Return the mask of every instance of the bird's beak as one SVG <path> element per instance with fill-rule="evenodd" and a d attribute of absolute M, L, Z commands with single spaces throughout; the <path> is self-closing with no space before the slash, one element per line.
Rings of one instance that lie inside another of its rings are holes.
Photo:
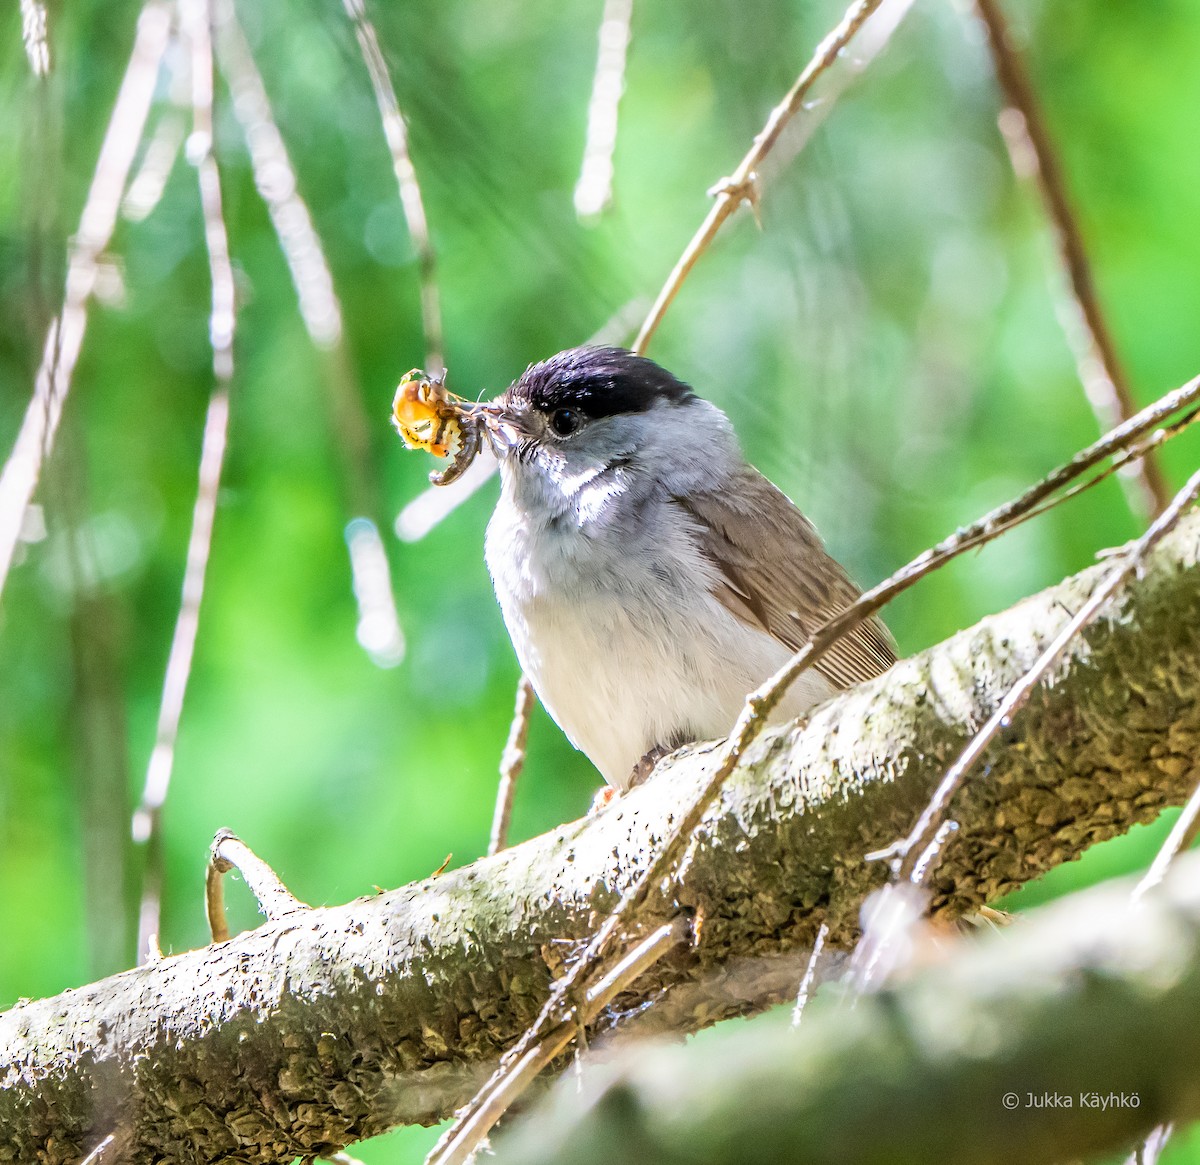
<path fill-rule="evenodd" d="M 499 458 L 505 456 L 521 442 L 528 439 L 530 434 L 524 423 L 523 413 L 506 405 L 501 399 L 478 406 L 478 414 L 483 420 L 483 431 L 493 450 Z"/>

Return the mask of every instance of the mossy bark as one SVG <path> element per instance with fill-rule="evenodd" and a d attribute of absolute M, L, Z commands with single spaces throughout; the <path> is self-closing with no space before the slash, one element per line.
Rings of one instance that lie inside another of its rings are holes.
<path fill-rule="evenodd" d="M 1129 880 L 1082 892 L 1023 917 L 1020 923 L 947 951 L 943 935 L 937 960 L 848 1005 L 814 1006 L 798 1034 L 782 1020 L 728 1033 L 719 1043 L 685 1048 L 640 1045 L 564 1084 L 496 1145 L 495 1165 L 770 1165 L 785 1160 L 817 1165 L 915 1165 L 951 1161 L 959 1165 L 1051 1165 L 1124 1149 L 1156 1125 L 1200 1116 L 1200 893 L 1200 856 L 1188 856 L 1164 885 L 1134 903 Z"/>
<path fill-rule="evenodd" d="M 303 912 L 212 947 L 180 954 L 51 999 L 20 1004 L 0 1017 L 0 1161 L 77 1162 L 109 1132 L 121 1133 L 113 1160 L 266 1162 L 324 1152 L 401 1123 L 434 1122 L 453 1112 L 534 1017 L 566 960 L 635 878 L 715 761 L 715 745 L 686 749 L 645 784 L 590 821 L 576 822 L 492 858 L 374 898 Z M 599 1019 L 595 1035 L 618 1028 L 682 1032 L 765 1006 L 793 991 L 819 923 L 828 921 L 832 947 L 852 942 L 862 900 L 886 873 L 862 857 L 908 831 L 952 757 L 1089 593 L 1097 567 L 966 631 L 820 708 L 809 721 L 764 735 L 707 816 L 667 894 L 646 907 L 647 926 L 686 907 L 700 920 L 698 946 L 659 965 Z M 1200 747 L 1200 516 L 1193 515 L 1165 540 L 1111 612 L 1091 627 L 988 755 L 951 807 L 960 826 L 934 881 L 934 908 L 951 916 L 966 912 L 1188 796 Z"/>

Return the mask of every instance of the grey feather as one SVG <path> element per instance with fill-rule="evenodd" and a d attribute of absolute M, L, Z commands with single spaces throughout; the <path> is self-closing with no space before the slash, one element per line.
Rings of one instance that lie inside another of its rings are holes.
<path fill-rule="evenodd" d="M 793 652 L 800 650 L 820 625 L 852 603 L 861 593 L 841 566 L 828 554 L 814 526 L 786 496 L 753 468 L 745 465 L 720 491 L 695 492 L 673 500 L 692 521 L 699 547 L 717 568 L 719 580 L 712 593 L 728 610 L 749 625 L 765 631 Z M 897 660 L 890 634 L 881 621 L 874 617 L 850 630 L 813 666 L 833 684 L 843 689 L 882 673 Z"/>

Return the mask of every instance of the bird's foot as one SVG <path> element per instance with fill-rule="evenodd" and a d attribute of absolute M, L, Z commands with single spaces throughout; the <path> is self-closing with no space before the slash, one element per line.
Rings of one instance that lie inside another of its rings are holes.
<path fill-rule="evenodd" d="M 633 768 L 624 790 L 616 786 L 606 785 L 600 788 L 594 796 L 588 816 L 593 816 L 605 808 L 624 791 L 634 788 L 643 783 L 654 770 L 658 762 L 678 749 L 686 741 L 673 739 L 670 743 L 657 745 L 642 756 Z"/>
<path fill-rule="evenodd" d="M 674 751 L 679 746 L 672 744 L 659 744 L 644 754 L 632 769 L 627 788 L 633 788 L 643 783 L 650 775 L 660 760 Z"/>

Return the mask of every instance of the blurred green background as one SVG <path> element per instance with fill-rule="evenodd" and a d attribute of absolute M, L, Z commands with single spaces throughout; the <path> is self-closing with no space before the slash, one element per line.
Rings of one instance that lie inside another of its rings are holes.
<path fill-rule="evenodd" d="M 164 950 L 203 945 L 202 874 L 213 831 L 231 826 L 309 903 L 338 902 L 472 860 L 486 849 L 497 767 L 518 673 L 481 558 L 494 480 L 418 543 L 397 540 L 391 520 L 425 485 L 430 459 L 403 451 L 387 420 L 395 382 L 424 356 L 416 265 L 369 80 L 340 2 L 238 6 L 343 303 L 351 383 L 371 423 L 368 455 L 358 459 L 383 534 L 408 651 L 397 667 L 377 667 L 359 645 L 345 534 L 348 491 L 328 367 L 310 342 L 224 86 L 217 93 L 217 148 L 241 303 L 230 441 L 196 653 L 165 816 Z M 686 287 L 648 353 L 729 411 L 752 460 L 796 499 L 864 585 L 1043 474 L 1097 434 L 1055 313 L 1059 279 L 1039 202 L 1013 175 L 995 123 L 998 99 L 981 33 L 966 5 L 919 0 L 888 48 L 834 108 L 797 160 L 768 174 L 760 231 L 745 211 L 730 223 Z M 181 158 L 149 217 L 119 223 L 56 450 L 38 495 L 47 535 L 23 546 L 0 606 L 0 1004 L 56 992 L 131 965 L 141 855 L 130 843 L 129 816 L 145 775 L 178 601 L 210 375 L 207 266 L 193 169 Z M 530 362 L 582 341 L 632 303 L 651 300 L 708 206 L 704 190 L 731 170 L 842 7 L 772 0 L 636 6 L 615 162 L 615 203 L 598 222 L 578 222 L 571 201 L 582 153 L 602 3 L 417 0 L 370 8 L 408 124 L 438 259 L 451 386 L 468 396 L 500 390 Z M 1114 333 L 1142 403 L 1200 372 L 1200 69 L 1200 7 L 1192 0 L 1009 3 L 1071 185 Z M 132 42 L 138 3 L 51 4 L 52 76 L 38 85 L 25 60 L 17 5 L 0 17 L 0 456 L 17 434 L 104 129 Z M 1075 570 L 1140 528 L 1112 481 L 909 591 L 887 617 L 907 654 Z M 512 826 L 518 840 L 585 812 L 598 777 L 539 711 Z M 1110 843 L 1017 896 L 1019 906 L 1146 863 L 1167 822 Z M 360 1147 L 366 1162 L 416 1161 L 433 1133 L 407 1129 Z M 1185 436 L 1163 458 L 1175 486 L 1196 462 L 1197 442 Z M 232 923 L 255 925 L 249 896 L 230 886 Z M 1177 1140 L 1167 1161 L 1200 1160 L 1200 1150 Z M 166 76 L 150 124 L 172 114 Z"/>

